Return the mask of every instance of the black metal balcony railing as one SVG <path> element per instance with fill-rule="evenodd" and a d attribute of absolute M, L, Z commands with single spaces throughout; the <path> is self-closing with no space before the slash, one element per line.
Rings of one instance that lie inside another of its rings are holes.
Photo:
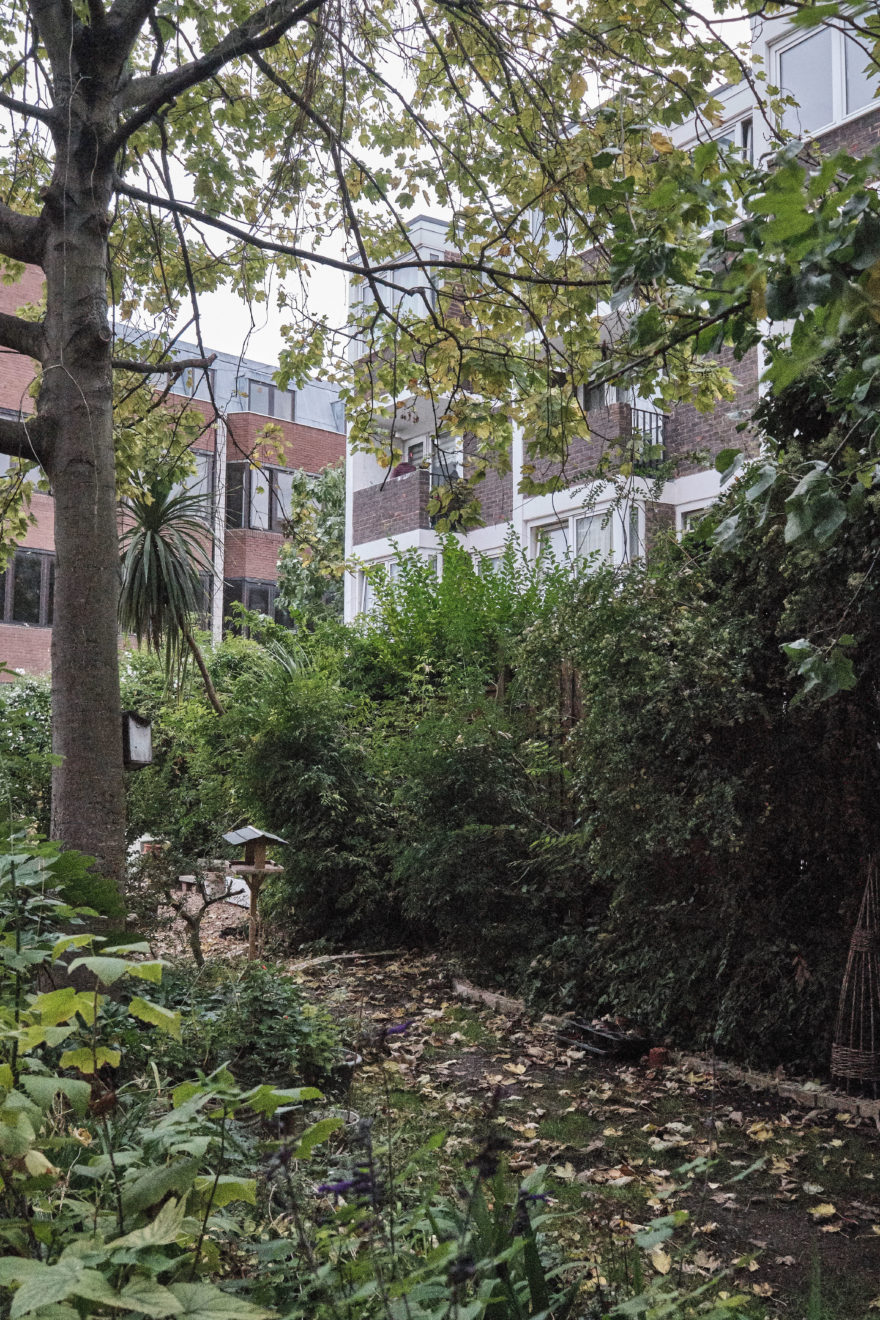
<path fill-rule="evenodd" d="M 634 470 L 642 472 L 651 472 L 657 470 L 665 460 L 665 426 L 667 419 L 664 414 L 644 409 L 631 408 L 631 425 L 635 460 Z"/>

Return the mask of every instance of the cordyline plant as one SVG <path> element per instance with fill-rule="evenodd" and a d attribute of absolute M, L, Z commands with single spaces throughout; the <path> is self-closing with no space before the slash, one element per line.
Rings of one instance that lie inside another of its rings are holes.
<path fill-rule="evenodd" d="M 123 500 L 121 506 L 124 528 L 121 538 L 122 574 L 118 608 L 120 628 L 157 653 L 164 653 L 166 677 L 180 676 L 190 654 L 196 662 L 210 702 L 218 714 L 225 714 L 192 629 L 202 606 L 201 572 L 210 577 L 213 568 L 206 548 L 207 529 L 203 520 L 204 501 L 199 497 L 159 482 Z"/>

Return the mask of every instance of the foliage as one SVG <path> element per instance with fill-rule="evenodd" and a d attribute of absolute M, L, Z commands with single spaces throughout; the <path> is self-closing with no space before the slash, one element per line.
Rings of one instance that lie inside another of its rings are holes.
<path fill-rule="evenodd" d="M 0 685 L 0 793 L 8 819 L 32 822 L 44 834 L 49 830 L 52 759 L 50 720 L 50 685 L 44 678 L 20 677 L 13 681 Z"/>
<path fill-rule="evenodd" d="M 121 1064 L 120 1019 L 144 1023 L 173 1037 L 180 1033 L 180 1016 L 146 995 L 161 980 L 162 963 L 142 957 L 147 947 L 101 948 L 100 938 L 84 933 L 64 934 L 58 924 L 76 922 L 76 912 L 51 894 L 58 881 L 59 853 L 37 855 L 13 839 L 14 850 L 0 855 L 0 1168 L 3 1220 L 0 1238 L 0 1282 L 10 1317 L 41 1316 L 74 1317 L 87 1305 L 89 1315 L 131 1313 L 169 1315 L 188 1310 L 214 1320 L 230 1315 L 259 1320 L 269 1313 L 244 1299 L 233 1299 L 203 1276 L 212 1256 L 216 1217 L 228 1203 L 253 1201 L 256 1184 L 246 1175 L 228 1172 L 237 1144 L 233 1129 L 240 1116 L 318 1097 L 316 1090 L 273 1091 L 268 1085 L 241 1092 L 225 1070 L 183 1085 L 171 1094 L 156 1082 L 115 1086 L 112 1077 Z M 136 992 L 120 1002 L 115 988 L 124 982 Z M 58 988 L 40 989 L 50 976 Z"/>
<path fill-rule="evenodd" d="M 279 1086 L 290 1085 L 293 1080 L 324 1083 L 341 1057 L 339 1034 L 328 1013 L 308 1003 L 301 988 L 282 968 L 270 963 L 251 962 L 235 967 L 216 962 L 196 972 L 180 965 L 164 978 L 161 1002 L 181 1015 L 180 1040 L 167 1042 L 159 1053 L 161 1066 L 175 1077 L 189 1075 L 195 1066 L 206 1073 L 228 1065 L 236 1077 L 251 1085 L 261 1082 Z"/>
<path fill-rule="evenodd" d="M 165 676 L 179 678 L 191 654 L 195 658 L 209 697 L 218 714 L 224 714 L 193 632 L 193 624 L 203 605 L 200 572 L 212 579 L 212 566 L 206 546 L 207 528 L 202 520 L 205 506 L 201 497 L 179 491 L 163 478 L 123 501 L 122 514 L 125 525 L 120 541 L 122 553 L 121 580 L 118 608 L 120 628 L 158 653 L 164 650 Z"/>
<path fill-rule="evenodd" d="M 327 466 L 316 476 L 302 471 L 292 474 L 290 504 L 285 526 L 285 540 L 279 553 L 278 570 L 279 597 L 283 606 L 292 616 L 309 626 L 324 618 L 342 618 L 345 541 L 345 466 L 341 464 Z"/>

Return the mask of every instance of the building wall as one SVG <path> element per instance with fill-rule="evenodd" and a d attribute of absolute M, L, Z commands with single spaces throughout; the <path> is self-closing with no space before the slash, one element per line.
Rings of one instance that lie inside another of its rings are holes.
<path fill-rule="evenodd" d="M 274 368 L 267 364 L 218 353 L 214 366 L 214 397 L 225 414 L 228 434 L 225 461 L 263 461 L 274 466 L 298 468 L 314 473 L 345 456 L 344 424 L 336 390 L 320 381 L 309 382 L 296 393 L 296 422 L 245 411 L 249 401 L 240 383 L 252 379 L 271 382 Z M 284 538 L 277 532 L 225 528 L 223 579 L 249 579 L 277 582 L 277 559 Z M 41 673 L 50 669 L 51 627 L 0 623 L 0 659 L 12 668 Z M 28 391 L 34 376 L 34 365 L 29 359 L 10 353 L 0 353 L 0 408 L 10 412 L 33 412 L 34 402 Z M 186 391 L 182 377 L 168 399 L 174 408 L 182 403 L 202 414 L 206 426 L 194 443 L 194 448 L 218 455 L 218 439 L 214 407 L 202 374 Z M 54 551 L 54 502 L 48 494 L 34 493 L 30 510 L 35 519 L 22 541 L 21 546 Z M 25 304 L 41 301 L 43 294 L 43 272 L 29 266 L 16 284 L 0 284 L 0 311 L 14 314 Z M 215 472 L 215 498 L 225 499 L 225 472 Z M 179 356 L 190 357 L 199 354 L 195 345 L 178 344 Z M 260 436 L 269 425 L 272 437 L 263 443 Z M 136 335 L 132 335 L 132 355 L 137 351 Z"/>

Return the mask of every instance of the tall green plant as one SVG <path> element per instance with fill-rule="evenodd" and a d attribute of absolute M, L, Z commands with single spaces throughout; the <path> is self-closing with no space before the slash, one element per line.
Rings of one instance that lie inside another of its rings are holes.
<path fill-rule="evenodd" d="M 219 715 L 224 712 L 193 631 L 193 620 L 200 608 L 202 591 L 199 574 L 213 572 L 206 548 L 207 529 L 200 516 L 203 509 L 202 497 L 177 490 L 163 481 L 153 481 L 139 494 L 129 496 L 122 502 L 122 515 L 126 524 L 121 537 L 122 577 L 118 608 L 120 627 L 164 657 L 167 676 L 180 675 L 189 653 L 196 662 L 210 702 Z"/>

